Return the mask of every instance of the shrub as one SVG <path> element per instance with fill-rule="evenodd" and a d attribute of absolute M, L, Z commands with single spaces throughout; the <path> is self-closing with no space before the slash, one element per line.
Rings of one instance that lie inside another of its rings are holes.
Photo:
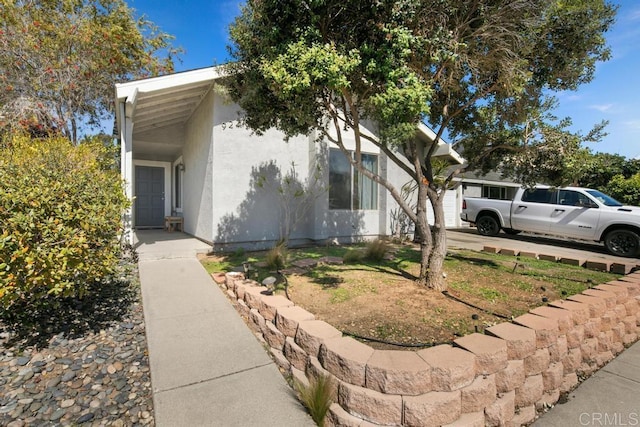
<path fill-rule="evenodd" d="M 363 256 L 362 252 L 358 250 L 355 250 L 351 249 L 353 250 L 348 250 L 343 256 L 343 262 L 347 264 L 355 264 L 360 262 Z"/>
<path fill-rule="evenodd" d="M 280 244 L 274 247 L 268 251 L 265 257 L 265 262 L 267 267 L 272 269 L 279 270 L 283 268 L 286 264 L 287 257 L 288 255 L 286 245 Z"/>
<path fill-rule="evenodd" d="M 27 311 L 50 305 L 63 298 L 75 297 L 82 298 L 87 291 L 113 273 L 119 262 L 123 210 L 128 205 L 119 174 L 107 161 L 109 148 L 94 140 L 75 147 L 63 137 L 34 140 L 21 136 L 11 136 L 0 147 L 0 222 L 2 226 L 0 237 L 0 315 L 10 311 L 14 304 Z"/>
<path fill-rule="evenodd" d="M 386 241 L 378 239 L 367 243 L 365 251 L 364 258 L 369 261 L 378 262 L 382 261 L 388 250 L 388 245 Z"/>
<path fill-rule="evenodd" d="M 335 387 L 333 383 L 332 378 L 321 374 L 320 376 L 311 380 L 309 386 L 304 386 L 297 382 L 296 385 L 301 400 L 318 426 L 322 426 L 328 410 L 334 399 Z"/>

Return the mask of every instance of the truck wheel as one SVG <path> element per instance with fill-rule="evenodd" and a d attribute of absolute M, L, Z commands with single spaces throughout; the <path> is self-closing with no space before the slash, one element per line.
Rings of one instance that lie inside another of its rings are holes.
<path fill-rule="evenodd" d="M 640 250 L 640 238 L 636 232 L 624 229 L 620 229 L 616 230 L 613 230 L 607 233 L 604 241 L 606 249 L 612 254 L 623 257 L 637 257 Z"/>
<path fill-rule="evenodd" d="M 509 228 L 504 228 L 503 230 L 506 234 L 511 235 L 516 235 L 520 233 L 522 231 Z"/>
<path fill-rule="evenodd" d="M 497 236 L 500 230 L 500 226 L 497 220 L 493 216 L 489 215 L 483 215 L 476 220 L 476 224 L 478 232 L 482 235 L 487 236 Z"/>

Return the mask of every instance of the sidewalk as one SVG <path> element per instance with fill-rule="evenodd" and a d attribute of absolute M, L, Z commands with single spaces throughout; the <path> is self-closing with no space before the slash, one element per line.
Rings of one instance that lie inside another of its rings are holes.
<path fill-rule="evenodd" d="M 640 342 L 636 342 L 633 346 L 627 349 L 585 381 L 569 394 L 568 402 L 564 404 L 557 404 L 532 425 L 538 427 L 591 426 L 629 426 L 640 425 Z"/>
<path fill-rule="evenodd" d="M 222 292 L 213 282 L 194 255 L 205 252 L 211 247 L 181 233 L 167 233 L 159 231 L 138 231 L 136 246 L 139 256 L 139 267 L 150 362 L 155 418 L 157 427 L 190 426 L 314 426 L 313 422 L 296 398 L 273 362 Z"/>

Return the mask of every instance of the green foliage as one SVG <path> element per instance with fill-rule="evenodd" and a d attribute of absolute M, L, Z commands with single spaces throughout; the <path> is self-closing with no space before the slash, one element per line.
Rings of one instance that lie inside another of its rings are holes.
<path fill-rule="evenodd" d="M 605 188 L 605 192 L 624 204 L 636 206 L 640 206 L 640 172 L 626 179 L 623 175 L 618 175 L 614 176 Z"/>
<path fill-rule="evenodd" d="M 367 243 L 365 248 L 364 259 L 374 262 L 379 262 L 383 260 L 386 254 L 389 249 L 389 245 L 385 240 L 377 239 Z"/>
<path fill-rule="evenodd" d="M 610 57 L 603 35 L 612 24 L 616 7 L 602 0 L 545 1 L 481 0 L 472 2 L 415 0 L 366 3 L 360 0 L 334 0 L 303 2 L 296 0 L 249 0 L 230 28 L 231 53 L 236 61 L 228 66 L 228 94 L 244 109 L 243 123 L 259 134 L 275 126 L 289 137 L 300 134 L 312 135 L 347 151 L 344 134 L 356 143 L 352 164 L 360 173 L 385 187 L 425 240 L 422 246 L 434 268 L 422 264 L 419 282 L 443 290 L 442 272 L 435 268 L 447 253 L 440 234 L 445 229 L 442 208 L 444 190 L 459 170 L 452 167 L 442 179 L 432 157 L 441 136 L 446 132 L 463 151 L 470 168 L 492 168 L 510 156 L 523 152 L 523 158 L 514 157 L 514 169 L 520 173 L 540 171 L 558 178 L 563 170 L 559 156 L 573 153 L 581 141 L 597 136 L 597 130 L 585 136 L 570 134 L 564 121 L 543 127 L 551 105 L 544 99 L 548 90 L 570 90 L 592 79 L 596 62 Z M 362 140 L 374 145 L 409 176 L 417 189 L 417 207 L 402 198 L 402 192 L 377 172 L 367 170 L 361 159 Z M 417 125 L 426 121 L 436 130 L 436 142 L 417 137 Z M 361 123 L 373 120 L 378 138 L 361 131 Z M 433 233 L 427 219 L 427 199 L 431 204 L 436 221 Z"/>
<path fill-rule="evenodd" d="M 154 24 L 143 18 L 136 18 L 124 0 L 50 0 L 34 1 L 22 0 L 10 1 L 2 0 L 0 9 L 0 128 L 22 128 L 38 135 L 60 132 L 76 143 L 80 138 L 79 127 L 87 125 L 98 129 L 101 119 L 110 118 L 113 111 L 113 89 L 115 83 L 137 78 L 153 76 L 173 72 L 173 57 L 180 52 L 170 46 L 171 36 L 158 30 Z"/>
<path fill-rule="evenodd" d="M 360 250 L 356 249 L 353 249 L 346 251 L 343 256 L 343 262 L 346 264 L 355 264 L 359 263 L 362 259 L 363 258 L 363 254 Z"/>
<path fill-rule="evenodd" d="M 39 306 L 54 304 L 60 299 L 70 297 L 83 297 L 91 288 L 113 273 L 120 260 L 120 238 L 123 211 L 127 205 L 118 171 L 104 168 L 103 160 L 108 150 L 100 143 L 90 143 L 74 146 L 65 138 L 36 140 L 18 136 L 6 141 L 0 149 L 0 222 L 2 226 L 0 237 L 0 312 L 9 312 L 17 302 L 26 310 L 37 310 Z"/>
<path fill-rule="evenodd" d="M 288 252 L 286 246 L 281 244 L 277 245 L 268 251 L 265 256 L 265 262 L 267 267 L 272 269 L 279 270 L 285 267 L 287 260 Z"/>
<path fill-rule="evenodd" d="M 296 382 L 296 388 L 299 394 L 301 400 L 318 426 L 322 426 L 327 413 L 335 398 L 335 391 L 336 387 L 331 377 L 323 375 L 321 375 L 316 378 L 312 378 L 309 385 L 305 386 Z"/>

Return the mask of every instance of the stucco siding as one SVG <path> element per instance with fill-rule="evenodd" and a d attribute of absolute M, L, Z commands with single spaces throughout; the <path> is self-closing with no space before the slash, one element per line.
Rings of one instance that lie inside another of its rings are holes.
<path fill-rule="evenodd" d="M 226 102 L 219 94 L 215 94 L 215 106 L 213 116 L 213 194 L 212 221 L 214 225 L 213 234 L 213 242 L 220 246 L 231 243 L 240 243 L 249 248 L 271 247 L 280 237 L 280 227 L 282 219 L 282 203 L 278 189 L 282 184 L 282 179 L 295 167 L 299 182 L 305 182 L 309 172 L 310 157 L 309 138 L 305 136 L 296 137 L 286 142 L 283 134 L 276 130 L 270 130 L 261 135 L 254 134 L 249 130 L 239 125 L 237 105 Z M 307 215 L 292 234 L 291 239 L 308 238 L 309 233 L 308 228 L 313 219 L 312 215 Z"/>
<path fill-rule="evenodd" d="M 186 232 L 208 242 L 213 242 L 213 230 L 211 214 L 213 203 L 213 176 L 212 153 L 213 124 L 211 119 L 214 110 L 213 105 L 214 97 L 212 91 L 209 91 L 186 124 L 185 135 L 185 142 L 182 153 L 185 169 L 183 173 L 183 205 L 184 227 Z"/>

